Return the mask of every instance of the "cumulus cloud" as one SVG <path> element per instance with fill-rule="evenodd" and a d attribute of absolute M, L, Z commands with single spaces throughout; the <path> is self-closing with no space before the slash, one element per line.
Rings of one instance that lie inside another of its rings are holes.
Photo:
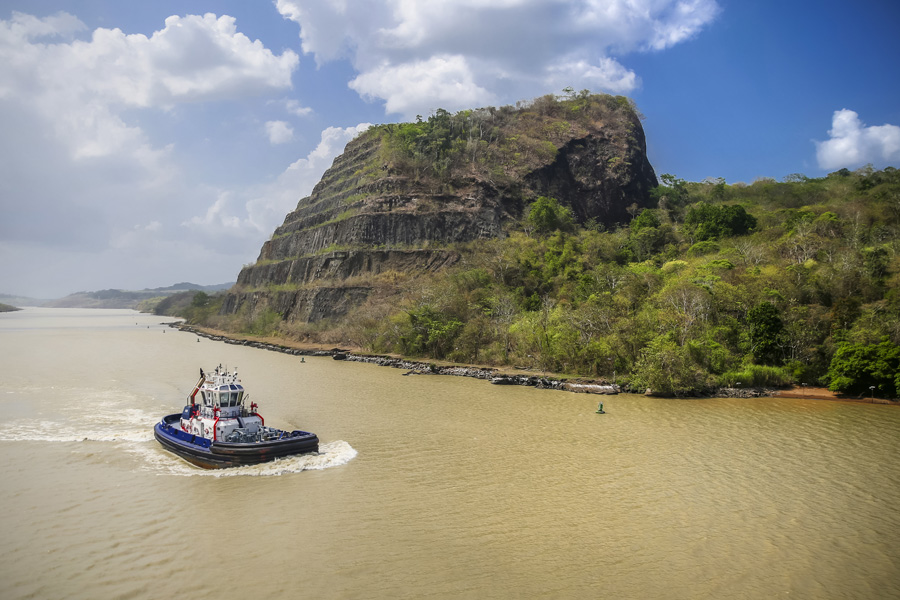
<path fill-rule="evenodd" d="M 820 142 L 816 142 L 818 163 L 820 168 L 828 170 L 850 167 L 857 167 L 868 163 L 879 164 L 900 160 L 900 127 L 889 124 L 877 126 L 866 126 L 859 118 L 858 114 L 851 110 L 844 109 L 833 112 L 832 129 L 828 131 L 830 139 Z"/>
<path fill-rule="evenodd" d="M 292 141 L 294 132 L 290 124 L 284 121 L 269 121 L 265 123 L 265 131 L 271 144 L 282 144 Z"/>
<path fill-rule="evenodd" d="M 203 214 L 194 216 L 182 223 L 183 227 L 191 231 L 191 237 L 208 238 L 211 248 L 226 243 L 232 246 L 241 245 L 247 253 L 258 249 L 260 235 L 268 235 L 283 221 L 286 214 L 294 209 L 301 198 L 309 194 L 336 157 L 341 153 L 348 142 L 372 126 L 368 123 L 362 123 L 356 126 L 344 128 L 329 127 L 322 131 L 319 143 L 307 156 L 292 163 L 272 182 L 238 191 L 217 191 L 211 195 L 212 201 Z"/>
<path fill-rule="evenodd" d="M 148 124 L 177 121 L 171 117 L 202 103 L 221 109 L 228 101 L 287 91 L 300 57 L 289 49 L 277 54 L 238 31 L 234 17 L 209 15 L 171 16 L 150 36 L 102 28 L 91 31 L 76 17 L 63 12 L 43 18 L 17 13 L 0 22 L 0 203 L 4 217 L 0 219 L 0 278 L 32 282 L 39 294 L 65 293 L 74 276 L 86 277 L 84 268 L 70 269 L 73 255 L 96 267 L 104 279 L 115 277 L 121 286 L 154 272 L 175 274 L 169 270 L 184 264 L 184 255 L 214 257 L 210 247 L 186 238 L 180 224 L 200 207 L 212 204 L 218 192 L 215 185 L 200 186 L 178 149 L 177 127 L 152 129 Z M 239 244 L 225 251 L 246 256 L 246 248 Z M 220 260 L 223 274 L 237 262 Z"/>
<path fill-rule="evenodd" d="M 234 17 L 209 15 L 169 16 L 164 28 L 147 37 L 141 34 L 128 35 L 117 29 L 95 29 L 89 41 L 78 40 L 46 44 L 36 42 L 37 37 L 60 37 L 85 28 L 77 18 L 63 13 L 43 19 L 14 12 L 11 21 L 0 21 L 0 83 L 0 98 L 12 100 L 36 112 L 53 127 L 57 139 L 69 146 L 75 157 L 94 157 L 130 152 L 152 161 L 156 156 L 139 128 L 124 122 L 120 113 L 127 108 L 170 108 L 176 104 L 256 95 L 265 90 L 289 88 L 291 84 L 291 74 L 298 64 L 299 57 L 289 50 L 277 56 L 257 42 L 236 31 Z"/>
<path fill-rule="evenodd" d="M 350 87 L 368 99 L 382 98 L 386 101 L 385 108 L 388 113 L 410 114 L 426 106 L 432 109 L 447 106 L 477 106 L 495 102 L 495 95 L 476 84 L 468 63 L 463 56 L 436 56 L 422 61 L 414 61 L 395 66 L 386 64 L 363 73 L 349 83 Z"/>
<path fill-rule="evenodd" d="M 322 131 L 319 143 L 308 155 L 293 162 L 282 172 L 274 182 L 249 191 L 245 205 L 247 226 L 268 235 L 283 222 L 285 215 L 294 209 L 301 198 L 310 194 L 313 188 L 337 156 L 341 154 L 346 144 L 370 127 L 371 123 L 362 123 L 354 126 L 344 128 L 336 127 L 329 127 Z"/>
<path fill-rule="evenodd" d="M 663 50 L 693 37 L 717 16 L 719 8 L 715 0 L 457 0 L 414 2 L 407 0 L 361 0 L 351 6 L 345 1 L 324 3 L 317 0 L 275 0 L 280 14 L 300 25 L 301 48 L 319 63 L 348 58 L 359 75 L 349 83 L 363 98 L 384 100 L 386 112 L 408 117 L 439 107 L 453 110 L 477 104 L 514 101 L 570 86 L 617 93 L 631 93 L 640 83 L 638 76 L 619 61 L 627 53 Z"/>

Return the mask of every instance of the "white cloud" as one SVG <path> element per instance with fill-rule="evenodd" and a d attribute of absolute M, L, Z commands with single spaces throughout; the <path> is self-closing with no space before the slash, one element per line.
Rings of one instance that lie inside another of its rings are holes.
<path fill-rule="evenodd" d="M 64 68 L 67 72 L 66 87 L 80 89 L 84 93 L 127 106 L 150 107 L 165 107 L 178 103 L 254 95 L 261 89 L 279 89 L 291 87 L 291 74 L 300 60 L 290 49 L 277 57 L 259 41 L 253 41 L 237 31 L 234 17 L 207 15 L 168 16 L 164 28 L 147 37 L 141 34 L 126 35 L 121 30 L 100 28 L 94 31 L 90 42 L 76 42 L 59 53 L 63 61 L 57 68 L 57 77 Z"/>
<path fill-rule="evenodd" d="M 202 216 L 195 216 L 182 222 L 182 226 L 192 231 L 190 238 L 208 238 L 208 244 L 211 248 L 224 243 L 233 247 L 239 245 L 247 252 L 258 250 L 261 237 L 269 235 L 284 219 L 286 214 L 293 210 L 302 197 L 307 196 L 348 142 L 369 128 L 371 124 L 363 123 L 356 126 L 347 128 L 329 127 L 322 132 L 319 144 L 304 158 L 298 159 L 289 166 L 272 183 L 236 191 L 217 191 L 211 194 L 213 200 Z"/>
<path fill-rule="evenodd" d="M 233 193 L 224 191 L 219 193 L 214 203 L 209 207 L 203 216 L 196 216 L 182 224 L 191 227 L 200 227 L 206 229 L 213 235 L 217 236 L 222 234 L 223 229 L 228 229 L 232 230 L 229 235 L 240 231 L 242 227 L 242 223 L 240 218 L 232 214 L 228 214 L 228 207 L 233 197 Z"/>
<path fill-rule="evenodd" d="M 847 108 L 833 112 L 832 130 L 829 130 L 830 139 L 822 142 L 816 142 L 818 166 L 826 170 L 860 166 L 868 163 L 879 164 L 900 160 L 900 127 L 894 125 L 868 126 L 861 122 L 857 113 Z"/>
<path fill-rule="evenodd" d="M 634 72 L 627 69 L 613 59 L 603 57 L 598 60 L 598 64 L 594 65 L 582 60 L 548 67 L 547 72 L 547 79 L 552 82 L 554 89 L 563 89 L 573 81 L 581 81 L 590 89 L 601 89 L 608 92 L 621 93 L 627 93 L 639 86 L 639 80 Z"/>
<path fill-rule="evenodd" d="M 628 94 L 640 84 L 637 75 L 619 62 L 626 53 L 662 50 L 693 37 L 715 18 L 720 10 L 715 0 L 460 0 L 361 0 L 351 5 L 345 0 L 327 3 L 316 0 L 276 0 L 276 6 L 283 16 L 300 24 L 301 48 L 319 63 L 348 58 L 359 75 L 349 85 L 365 98 L 384 100 L 386 111 L 409 117 L 439 107 L 450 109 L 493 101 L 509 102 L 560 90 L 565 86 Z"/>
<path fill-rule="evenodd" d="M 278 55 L 238 31 L 234 17 L 209 15 L 171 16 L 150 36 L 102 28 L 90 32 L 80 20 L 66 12 L 42 18 L 15 12 L 8 20 L 0 20 L 0 191 L 0 279 L 28 294 L 20 285 L 31 286 L 36 294 L 52 295 L 99 286 L 153 285 L 148 279 L 155 272 L 169 282 L 190 277 L 226 281 L 235 277 L 235 268 L 260 244 L 257 230 L 227 244 L 220 228 L 239 227 L 231 207 L 244 201 L 225 196 L 216 209 L 217 185 L 200 185 L 192 166 L 203 165 L 203 158 L 179 154 L 180 115 L 189 114 L 194 104 L 204 104 L 203 117 L 239 137 L 243 132 L 236 128 L 259 122 L 237 113 L 248 110 L 249 104 L 229 101 L 286 92 L 300 58 L 289 49 Z M 218 233 L 190 239 L 179 225 L 197 213 L 197 206 L 214 206 L 204 217 L 209 228 L 219 227 Z M 190 268 L 204 273 L 187 274 L 185 256 L 198 259 Z"/>
<path fill-rule="evenodd" d="M 341 154 L 346 144 L 371 127 L 371 123 L 361 123 L 355 126 L 343 128 L 337 127 L 328 127 L 321 134 L 320 141 L 316 148 L 305 158 L 299 159 L 290 165 L 283 174 L 280 185 L 286 183 L 289 179 L 291 189 L 294 194 L 300 194 L 295 201 L 311 192 L 313 187 L 319 180 L 324 172 L 331 164 L 336 157 Z"/>
<path fill-rule="evenodd" d="M 267 90 L 290 88 L 292 74 L 300 58 L 289 50 L 277 57 L 258 41 L 253 41 L 237 31 L 233 17 L 208 14 L 202 16 L 168 17 L 164 28 L 147 37 L 141 34 L 128 35 L 117 29 L 96 28 L 89 41 L 35 43 L 34 37 L 64 36 L 85 27 L 75 17 L 62 13 L 42 20 L 16 12 L 10 21 L 0 21 L 0 83 L 0 98 L 6 98 L 37 114 L 52 127 L 58 141 L 69 146 L 74 157 L 96 157 L 130 153 L 138 159 L 157 160 L 158 156 L 149 146 L 141 129 L 122 120 L 121 111 L 131 108 L 169 108 L 179 103 L 217 100 L 257 95 Z"/>
<path fill-rule="evenodd" d="M 291 114 L 295 116 L 302 117 L 306 116 L 312 113 L 312 108 L 306 107 L 301 106 L 297 100 L 289 99 L 285 101 L 285 109 Z"/>
<path fill-rule="evenodd" d="M 427 60 L 410 62 L 395 66 L 385 65 L 362 74 L 350 82 L 349 86 L 366 98 L 382 98 L 386 100 L 386 112 L 391 113 L 409 114 L 427 106 L 431 109 L 441 108 L 456 109 L 487 104 L 495 101 L 495 96 L 475 83 L 469 64 L 463 56 L 434 56 Z"/>
<path fill-rule="evenodd" d="M 290 124 L 284 121 L 267 121 L 265 124 L 265 131 L 271 144 L 281 144 L 289 142 L 293 140 L 294 131 Z"/>
<path fill-rule="evenodd" d="M 372 126 L 368 123 L 362 123 L 356 126 L 344 128 L 329 127 L 322 131 L 319 144 L 304 158 L 298 159 L 286 168 L 273 183 L 248 192 L 248 199 L 245 204 L 247 226 L 267 235 L 283 222 L 286 214 L 295 209 L 299 200 L 309 194 L 338 155 L 342 153 L 345 146 L 354 138 Z"/>

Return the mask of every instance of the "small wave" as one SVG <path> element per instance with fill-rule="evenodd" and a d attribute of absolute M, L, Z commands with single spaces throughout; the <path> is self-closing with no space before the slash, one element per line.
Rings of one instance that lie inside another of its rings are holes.
<path fill-rule="evenodd" d="M 43 442 L 60 443 L 83 442 L 145 442 L 153 439 L 152 428 L 152 420 L 148 426 L 145 422 L 141 428 L 120 428 L 112 427 L 107 424 L 102 428 L 86 428 L 61 425 L 54 421 L 20 420 L 8 423 L 4 429 L 0 430 L 0 442 Z"/>
<path fill-rule="evenodd" d="M 182 476 L 232 477 L 239 476 L 275 476 L 298 473 L 309 470 L 322 470 L 346 464 L 357 455 L 357 451 L 345 441 L 340 440 L 321 444 L 317 455 L 310 454 L 298 455 L 256 465 L 208 470 L 193 466 L 159 447 L 150 446 L 143 449 L 148 451 L 140 453 L 144 455 L 148 469 L 167 474 Z"/>
<path fill-rule="evenodd" d="M 137 404 L 141 404 L 145 401 L 132 394 L 114 390 L 69 390 L 66 395 L 71 401 L 61 406 L 46 406 L 49 402 L 34 402 L 31 415 L 42 415 L 41 417 L 15 419 L 6 423 L 0 432 L 0 442 L 34 442 L 57 443 L 84 442 L 145 442 L 153 439 L 152 428 L 159 417 L 139 408 L 133 408 Z M 42 397 L 51 397 L 55 395 L 43 393 Z"/>

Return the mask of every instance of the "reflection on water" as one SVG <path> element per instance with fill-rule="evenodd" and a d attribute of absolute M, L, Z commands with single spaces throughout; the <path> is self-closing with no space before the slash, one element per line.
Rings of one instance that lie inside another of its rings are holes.
<path fill-rule="evenodd" d="M 150 598 L 187 593 L 199 598 L 305 594 L 334 598 L 547 598 L 762 598 L 900 598 L 900 511 L 896 508 L 900 477 L 893 460 L 900 449 L 900 412 L 894 407 L 807 400 L 741 399 L 668 400 L 626 395 L 604 398 L 606 415 L 596 415 L 595 396 L 500 386 L 458 377 L 402 376 L 399 370 L 321 359 L 299 358 L 203 340 L 160 326 L 160 318 L 130 312 L 34 309 L 0 315 L 0 344 L 5 384 L 0 396 L 6 424 L 0 431 L 3 518 L 0 522 L 0 598 Z M 180 409 L 200 369 L 221 363 L 239 367 L 246 387 L 272 425 L 317 432 L 321 454 L 225 471 L 202 471 L 163 451 L 151 436 L 157 418 Z"/>

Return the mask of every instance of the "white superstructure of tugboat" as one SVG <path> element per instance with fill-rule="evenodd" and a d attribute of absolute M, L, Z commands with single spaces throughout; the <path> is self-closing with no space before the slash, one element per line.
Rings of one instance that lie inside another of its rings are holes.
<path fill-rule="evenodd" d="M 218 468 L 256 464 L 296 454 L 318 452 L 318 439 L 315 434 L 296 430 L 290 432 L 266 426 L 256 404 L 251 402 L 241 383 L 236 370 L 230 372 L 219 365 L 211 375 L 201 369 L 199 382 L 195 385 L 181 414 L 166 415 L 154 428 L 154 436 L 165 448 L 192 463 L 203 468 Z"/>

